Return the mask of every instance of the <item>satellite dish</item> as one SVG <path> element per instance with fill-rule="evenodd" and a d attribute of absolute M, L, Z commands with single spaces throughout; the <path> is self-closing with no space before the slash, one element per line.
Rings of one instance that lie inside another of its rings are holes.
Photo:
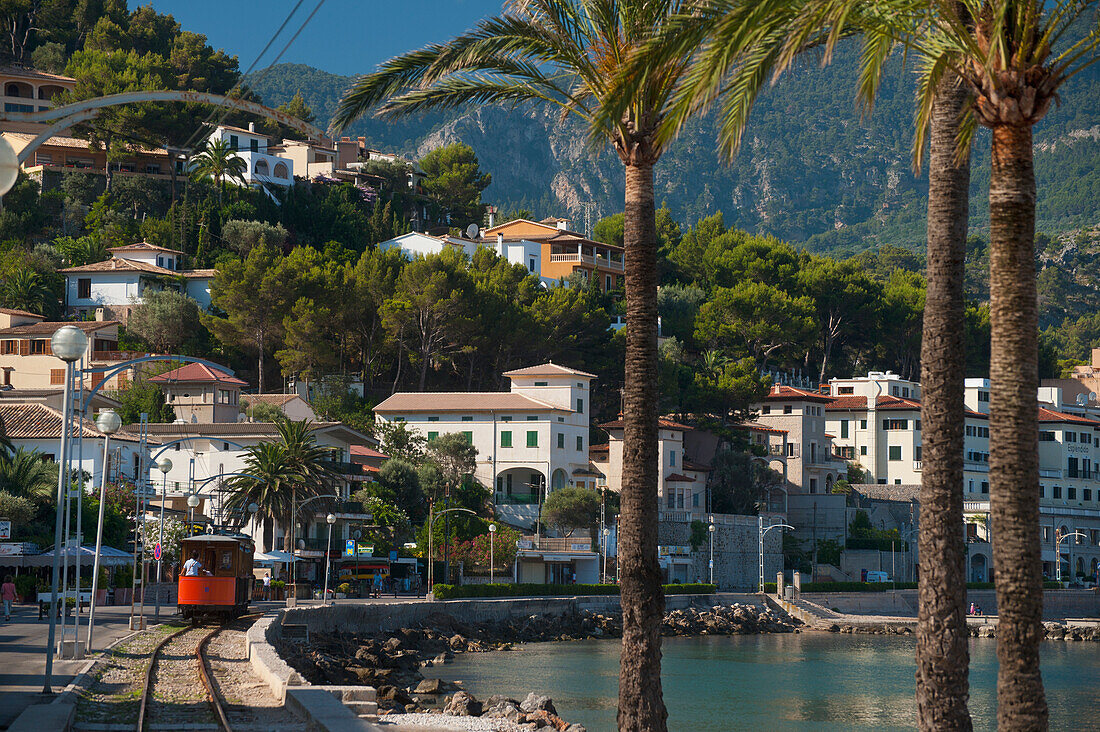
<path fill-rule="evenodd" d="M 17 179 L 19 171 L 19 163 L 17 154 L 6 139 L 0 136 L 0 196 L 6 194 L 14 185 Z"/>
<path fill-rule="evenodd" d="M 468 239 L 476 239 L 478 236 L 480 231 L 478 225 L 471 223 L 466 230 L 466 235 Z"/>

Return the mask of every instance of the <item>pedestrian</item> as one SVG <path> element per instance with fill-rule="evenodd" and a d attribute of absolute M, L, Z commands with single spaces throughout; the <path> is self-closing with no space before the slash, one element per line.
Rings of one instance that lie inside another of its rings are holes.
<path fill-rule="evenodd" d="M 0 588 L 0 600 L 2 598 L 5 622 L 9 622 L 11 618 L 11 608 L 16 596 L 16 589 L 11 575 L 6 575 Z"/>
<path fill-rule="evenodd" d="M 264 574 L 263 581 L 263 600 L 270 600 L 271 584 L 271 576 L 270 571 Z"/>
<path fill-rule="evenodd" d="M 200 553 L 196 550 L 191 552 L 191 556 L 184 564 L 184 576 L 198 576 L 202 573 L 203 569 L 202 565 L 198 558 Z"/>

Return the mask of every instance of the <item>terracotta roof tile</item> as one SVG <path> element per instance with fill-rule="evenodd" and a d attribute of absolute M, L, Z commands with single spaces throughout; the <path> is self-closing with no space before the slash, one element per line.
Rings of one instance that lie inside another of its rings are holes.
<path fill-rule="evenodd" d="M 298 394 L 268 393 L 266 394 L 247 394 L 241 396 L 241 401 L 251 404 L 258 404 L 263 403 L 270 404 L 281 407 L 290 401 L 296 398 L 300 398 Z"/>
<path fill-rule="evenodd" d="M 150 378 L 149 381 L 160 384 L 167 383 L 216 383 L 236 385 L 248 385 L 246 382 L 224 371 L 213 369 L 201 363 L 191 363 Z"/>
<path fill-rule="evenodd" d="M 695 479 L 689 477 L 679 473 L 673 473 L 665 477 L 665 482 L 695 482 Z"/>
<path fill-rule="evenodd" d="M 51 335 L 56 331 L 65 326 L 72 325 L 88 334 L 109 327 L 119 325 L 118 321 L 110 320 L 108 321 L 44 321 L 16 326 L 0 330 L 0 337 L 43 335 Z"/>
<path fill-rule="evenodd" d="M 146 241 L 142 241 L 131 244 L 108 248 L 109 252 L 147 251 L 154 252 L 165 252 L 182 255 L 182 251 L 156 245 Z"/>
<path fill-rule="evenodd" d="M 393 394 L 374 408 L 375 413 L 426 412 L 483 412 L 488 410 L 501 411 L 551 411 L 568 413 L 568 410 L 515 392 L 406 392 Z"/>
<path fill-rule="evenodd" d="M 26 311 L 8 308 L 0 308 L 0 313 L 10 315 L 29 317 L 33 317 L 41 319 L 44 316 Z"/>
<path fill-rule="evenodd" d="M 770 427 L 756 422 L 746 422 L 741 425 L 753 431 L 757 431 L 772 434 L 784 435 L 788 434 L 789 431 Z"/>
<path fill-rule="evenodd" d="M 548 363 L 512 370 L 504 373 L 504 377 L 529 376 L 574 376 L 586 378 L 599 378 L 595 375 L 590 373 L 548 362 Z"/>
<path fill-rule="evenodd" d="M 60 440 L 62 416 L 60 411 L 39 403 L 21 403 L 8 404 L 0 402 L 0 420 L 8 437 L 14 439 Z M 91 439 L 96 439 L 104 436 L 95 426 L 94 421 L 84 418 L 82 436 Z M 129 442 L 139 442 L 139 436 L 131 432 L 123 430 L 112 435 L 112 440 L 121 440 Z M 150 439 L 150 444 L 160 444 L 156 439 Z"/>
<path fill-rule="evenodd" d="M 37 69 L 8 65 L 0 66 L 0 75 L 36 79 L 75 83 L 76 79 L 71 77 L 47 72 Z"/>
<path fill-rule="evenodd" d="M 371 459 L 389 459 L 390 456 L 383 453 L 368 446 L 362 445 L 354 445 L 350 447 L 350 455 Z"/>
<path fill-rule="evenodd" d="M 699 472 L 710 472 L 714 470 L 711 466 L 694 462 L 690 460 L 684 459 L 682 465 L 683 469 Z"/>
<path fill-rule="evenodd" d="M 663 417 L 658 418 L 658 428 L 678 431 L 692 431 L 694 428 Z M 620 419 L 601 424 L 600 427 L 606 430 L 617 429 L 624 429 L 624 420 Z"/>
<path fill-rule="evenodd" d="M 1040 406 L 1038 416 L 1040 422 L 1060 422 L 1091 426 L 1095 428 L 1100 428 L 1100 421 L 1090 419 L 1077 415 L 1061 412 Z"/>
<path fill-rule="evenodd" d="M 815 392 L 805 390 L 783 385 L 775 384 L 768 392 L 764 399 L 766 401 L 804 401 L 827 402 L 832 401 L 832 397 Z"/>

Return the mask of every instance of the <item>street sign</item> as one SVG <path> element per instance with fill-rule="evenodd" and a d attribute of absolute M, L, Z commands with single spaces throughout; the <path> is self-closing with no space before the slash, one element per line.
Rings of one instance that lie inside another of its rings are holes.
<path fill-rule="evenodd" d="M 355 539 L 347 539 L 345 546 L 345 556 L 350 556 L 355 554 Z"/>
<path fill-rule="evenodd" d="M 391 550 L 389 553 L 389 558 L 391 562 L 393 562 L 397 561 L 398 557 L 398 552 L 395 550 Z"/>
<path fill-rule="evenodd" d="M 7 540 L 11 538 L 11 521 L 8 519 L 0 519 L 0 540 Z"/>
<path fill-rule="evenodd" d="M 153 556 L 156 561 L 160 561 L 162 557 L 162 548 L 159 542 L 154 545 Z"/>

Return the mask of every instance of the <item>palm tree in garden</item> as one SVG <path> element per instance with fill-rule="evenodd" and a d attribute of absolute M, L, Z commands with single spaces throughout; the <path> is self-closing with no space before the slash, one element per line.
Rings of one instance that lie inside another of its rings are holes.
<path fill-rule="evenodd" d="M 485 104 L 545 104 L 584 124 L 591 142 L 610 143 L 625 167 L 626 333 L 624 401 L 624 455 L 619 555 L 624 623 L 620 671 L 618 721 L 619 730 L 665 730 L 667 715 L 661 694 L 659 630 L 664 607 L 657 556 L 657 385 L 656 233 L 653 171 L 667 143 L 656 135 L 684 69 L 682 59 L 672 59 L 646 70 L 646 83 L 621 102 L 621 114 L 611 119 L 599 114 L 600 105 L 610 101 L 613 79 L 632 53 L 657 35 L 688 0 L 512 0 L 501 16 L 483 21 L 476 28 L 444 44 L 435 44 L 385 62 L 377 72 L 357 78 L 341 102 L 332 126 L 340 131 L 359 116 L 376 110 L 383 115 L 411 114 L 426 109 Z"/>
<path fill-rule="evenodd" d="M 192 159 L 193 166 L 192 171 L 194 176 L 198 178 L 211 178 L 218 182 L 219 188 L 219 205 L 223 202 L 226 181 L 227 179 L 241 185 L 246 183 L 245 175 L 247 171 L 247 163 L 226 140 L 215 139 L 208 142 L 207 146 Z"/>
<path fill-rule="evenodd" d="M 291 461 L 281 443 L 265 442 L 247 448 L 243 472 L 248 474 L 231 477 L 226 483 L 226 496 L 224 509 L 238 527 L 243 526 L 250 516 L 248 509 L 249 504 L 255 503 L 259 508 L 255 517 L 258 521 L 269 520 L 289 526 L 292 519 L 291 511 L 292 495 L 296 478 Z"/>
<path fill-rule="evenodd" d="M 0 287 L 0 302 L 4 307 L 26 311 L 41 315 L 47 315 L 58 306 L 59 298 L 51 289 L 42 274 L 29 268 L 25 268 L 11 272 Z"/>
<path fill-rule="evenodd" d="M 291 521 L 286 525 L 290 527 L 297 514 L 298 500 L 325 494 L 332 494 L 336 474 L 329 464 L 333 457 L 333 449 L 317 445 L 316 436 L 309 420 L 296 421 L 283 418 L 275 423 L 281 441 L 279 445 L 293 477 L 291 488 Z M 288 530 L 285 539 L 285 551 L 293 551 L 292 536 L 295 532 Z"/>
<path fill-rule="evenodd" d="M 49 505 L 54 496 L 58 477 L 56 464 L 45 460 L 41 454 L 36 451 L 28 451 L 21 447 L 15 450 L 5 450 L 0 458 L 0 490 L 18 496 L 24 497 L 39 505 Z"/>

